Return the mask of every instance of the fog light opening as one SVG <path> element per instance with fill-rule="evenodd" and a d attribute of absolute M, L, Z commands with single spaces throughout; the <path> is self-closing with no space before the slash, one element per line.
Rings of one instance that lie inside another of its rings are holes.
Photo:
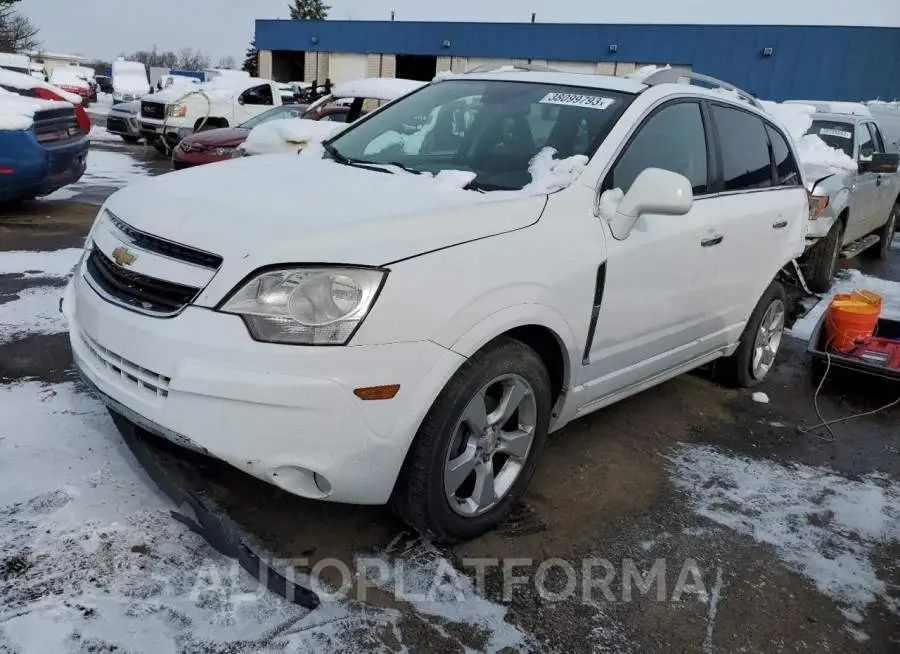
<path fill-rule="evenodd" d="M 329 481 L 318 473 L 314 473 L 314 481 L 319 490 L 326 496 L 331 493 L 332 487 Z"/>

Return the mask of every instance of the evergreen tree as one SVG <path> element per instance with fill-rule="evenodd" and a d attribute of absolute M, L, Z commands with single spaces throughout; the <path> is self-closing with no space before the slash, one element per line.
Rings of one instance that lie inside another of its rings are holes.
<path fill-rule="evenodd" d="M 325 4 L 323 0 L 293 0 L 292 4 L 288 5 L 291 19 L 298 20 L 325 20 L 331 7 Z"/>
<path fill-rule="evenodd" d="M 248 72 L 253 77 L 258 77 L 259 73 L 259 51 L 255 44 L 255 39 L 247 49 L 245 59 L 242 66 L 242 70 Z"/>

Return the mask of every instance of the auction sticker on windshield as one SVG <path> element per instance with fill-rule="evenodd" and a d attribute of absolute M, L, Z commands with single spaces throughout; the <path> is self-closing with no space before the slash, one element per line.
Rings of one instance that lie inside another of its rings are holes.
<path fill-rule="evenodd" d="M 540 102 L 540 104 L 549 104 L 581 107 L 594 109 L 605 110 L 614 104 L 615 100 L 611 98 L 579 94 L 559 92 L 550 92 Z"/>
<path fill-rule="evenodd" d="M 819 136 L 831 136 L 850 140 L 852 137 L 852 133 L 838 129 L 830 128 L 823 128 L 819 130 Z"/>

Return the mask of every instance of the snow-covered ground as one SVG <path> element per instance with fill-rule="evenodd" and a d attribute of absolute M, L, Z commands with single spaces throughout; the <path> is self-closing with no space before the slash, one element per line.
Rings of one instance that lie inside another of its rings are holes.
<path fill-rule="evenodd" d="M 439 551 L 424 541 L 400 536 L 384 550 L 366 553 L 367 570 L 373 562 L 393 572 L 370 577 L 370 584 L 391 599 L 382 605 L 368 604 L 341 594 L 311 613 L 261 588 L 250 576 L 170 516 L 171 505 L 135 461 L 101 403 L 75 383 L 44 384 L 34 379 L 0 385 L 0 614 L 0 652 L 64 654 L 89 651 L 158 654 L 180 651 L 285 652 L 409 651 L 390 647 L 385 642 L 403 643 L 399 625 L 412 616 L 453 643 L 458 629 L 474 629 L 484 638 L 485 652 L 528 650 L 528 637 L 507 620 L 507 608 L 481 598 L 469 577 L 453 573 L 453 566 Z M 0 305 L 0 344 L 33 335 L 59 333 L 67 329 L 58 312 L 59 280 L 66 278 L 82 253 L 77 248 L 49 252 L 0 252 L 0 272 L 47 284 L 26 289 Z"/>
<path fill-rule="evenodd" d="M 96 149 L 92 149 L 88 156 L 86 172 L 78 182 L 67 186 L 46 197 L 45 200 L 63 200 L 75 197 L 89 187 L 94 186 L 120 188 L 147 178 L 147 171 L 134 160 L 129 154 Z"/>
<path fill-rule="evenodd" d="M 107 116 L 113 103 L 111 94 L 99 92 L 98 95 L 98 100 L 86 108 L 86 112 L 91 115 L 97 117 Z"/>
<path fill-rule="evenodd" d="M 871 474 L 858 479 L 850 479 L 825 468 L 800 465 L 786 466 L 774 462 L 735 456 L 708 446 L 682 446 L 672 458 L 672 478 L 676 485 L 688 495 L 691 506 L 699 515 L 773 548 L 777 556 L 790 569 L 807 577 L 819 591 L 835 601 L 848 621 L 847 627 L 859 641 L 868 637 L 855 628 L 872 604 L 879 600 L 900 619 L 900 604 L 891 594 L 892 579 L 879 577 L 872 560 L 876 548 L 900 541 L 900 484 L 884 475 Z"/>

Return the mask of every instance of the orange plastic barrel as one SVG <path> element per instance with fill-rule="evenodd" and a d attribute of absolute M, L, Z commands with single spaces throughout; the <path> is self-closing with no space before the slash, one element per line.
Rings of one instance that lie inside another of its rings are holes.
<path fill-rule="evenodd" d="M 858 290 L 851 293 L 835 295 L 828 308 L 826 316 L 826 334 L 832 347 L 839 352 L 849 352 L 861 341 L 874 335 L 880 315 L 882 304 L 882 296 L 870 291 Z"/>

